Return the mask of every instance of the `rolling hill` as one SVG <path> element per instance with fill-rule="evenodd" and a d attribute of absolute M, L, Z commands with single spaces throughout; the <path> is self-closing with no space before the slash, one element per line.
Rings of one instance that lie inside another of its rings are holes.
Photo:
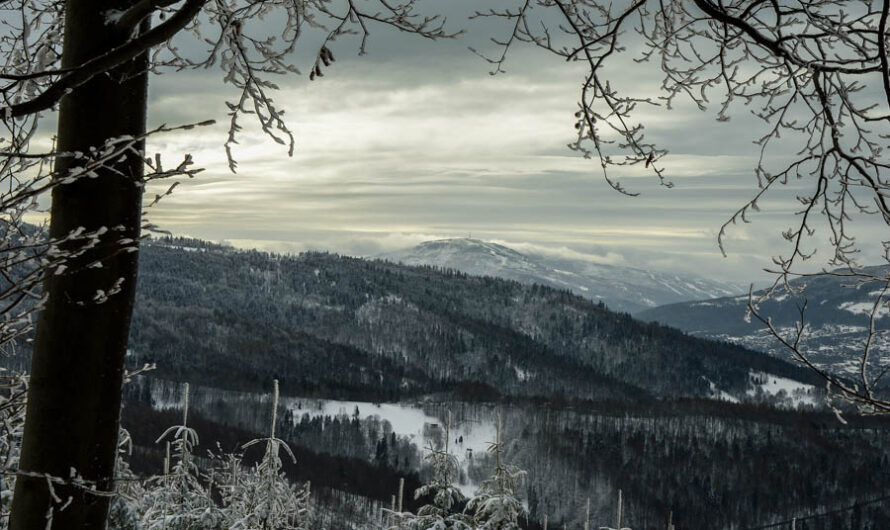
<path fill-rule="evenodd" d="M 288 257 L 253 251 L 239 251 L 194 240 L 167 240 L 145 243 L 130 343 L 132 363 L 157 362 L 159 376 L 232 389 L 259 389 L 275 376 L 295 392 L 326 397 L 384 399 L 442 391 L 479 395 L 499 394 L 532 397 L 594 399 L 639 399 L 647 397 L 707 397 L 718 395 L 741 400 L 751 389 L 751 372 L 766 373 L 803 383 L 815 383 L 809 372 L 738 346 L 698 339 L 664 326 L 644 323 L 566 291 L 496 278 L 319 253 Z"/>

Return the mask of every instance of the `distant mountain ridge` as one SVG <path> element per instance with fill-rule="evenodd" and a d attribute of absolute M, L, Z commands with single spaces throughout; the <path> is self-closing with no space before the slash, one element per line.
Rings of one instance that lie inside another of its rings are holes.
<path fill-rule="evenodd" d="M 800 308 L 806 303 L 805 319 L 808 326 L 807 340 L 804 345 L 814 361 L 839 371 L 854 372 L 859 369 L 856 359 L 862 350 L 864 334 L 869 324 L 868 316 L 882 287 L 878 282 L 854 288 L 851 278 L 840 275 L 822 275 L 789 281 L 795 293 L 780 288 L 768 299 L 760 304 L 762 314 L 771 318 L 776 327 L 790 332 L 800 317 Z M 774 338 L 766 334 L 761 323 L 755 320 L 747 322 L 744 318 L 748 302 L 748 295 L 670 304 L 639 312 L 635 315 L 644 321 L 657 322 L 681 329 L 696 336 L 733 342 L 783 358 L 788 358 L 789 354 Z M 876 336 L 875 354 L 884 355 L 890 354 L 890 342 L 886 336 Z M 890 272 L 890 265 L 865 267 L 864 272 L 880 277 Z M 878 313 L 877 326 L 886 328 L 890 323 L 890 314 L 885 308 Z M 756 291 L 753 296 L 760 297 L 764 291 Z"/>
<path fill-rule="evenodd" d="M 598 263 L 589 260 L 554 257 L 536 253 L 523 253 L 499 244 L 470 238 L 451 238 L 424 242 L 414 247 L 379 255 L 383 259 L 407 265 L 425 265 L 457 270 L 473 275 L 506 278 L 526 284 L 540 284 L 559 289 L 566 289 L 585 298 L 604 302 L 610 309 L 631 313 L 669 303 L 739 294 L 744 291 L 741 286 L 688 275 L 651 272 L 636 268 Z"/>

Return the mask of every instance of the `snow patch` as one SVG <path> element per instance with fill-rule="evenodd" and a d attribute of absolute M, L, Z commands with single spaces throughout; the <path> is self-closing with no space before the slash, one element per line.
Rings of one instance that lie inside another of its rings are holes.
<path fill-rule="evenodd" d="M 310 418 L 320 416 L 345 416 L 352 417 L 357 411 L 360 419 L 375 417 L 390 424 L 394 433 L 398 436 L 408 438 L 420 449 L 426 451 L 432 441 L 435 445 L 444 433 L 444 424 L 442 420 L 427 413 L 416 405 L 400 403 L 378 403 L 355 401 L 325 400 L 310 398 L 289 398 L 282 398 L 283 405 L 292 411 L 295 423 L 308 413 Z M 497 435 L 494 421 L 485 422 L 468 422 L 452 425 L 450 431 L 450 450 L 457 458 L 464 471 L 468 469 L 474 454 L 484 454 Z M 470 496 L 474 494 L 480 485 L 469 482 L 458 486 L 464 494 Z M 527 373 L 515 368 L 518 376 L 521 372 L 528 378 Z"/>
<path fill-rule="evenodd" d="M 847 311 L 851 313 L 858 314 L 870 315 L 874 308 L 874 302 L 844 302 L 838 306 L 839 309 Z M 890 312 L 886 304 L 881 304 L 878 308 L 876 315 L 878 318 L 887 316 Z"/>
<path fill-rule="evenodd" d="M 529 372 L 518 367 L 514 366 L 513 367 L 513 368 L 516 374 L 516 376 L 519 381 L 523 381 L 523 382 L 528 380 L 530 376 Z"/>
<path fill-rule="evenodd" d="M 708 383 L 711 394 L 711 398 L 717 400 L 722 401 L 726 401 L 732 403 L 739 403 L 739 399 L 725 391 L 718 388 L 716 384 L 712 381 L 706 377 L 702 376 Z"/>
<path fill-rule="evenodd" d="M 755 397 L 760 394 L 787 399 L 792 408 L 797 408 L 804 405 L 813 406 L 817 404 L 817 398 L 814 386 L 791 379 L 773 375 L 768 373 L 750 371 L 749 376 L 749 387 L 746 393 L 751 397 Z"/>

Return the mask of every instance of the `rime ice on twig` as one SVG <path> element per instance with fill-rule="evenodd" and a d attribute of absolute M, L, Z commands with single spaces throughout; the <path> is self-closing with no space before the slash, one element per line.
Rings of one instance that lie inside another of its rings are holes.
<path fill-rule="evenodd" d="M 631 165 L 652 173 L 667 186 L 667 151 L 645 139 L 643 124 L 633 119 L 639 106 L 670 108 L 682 97 L 703 111 L 714 107 L 717 121 L 726 122 L 739 111 L 750 112 L 762 123 L 763 132 L 751 133 L 758 159 L 752 170 L 757 179 L 757 189 L 718 230 L 717 245 L 725 254 L 728 235 L 734 224 L 745 223 L 785 185 L 800 187 L 796 217 L 782 234 L 787 242 L 787 252 L 774 258 L 775 283 L 765 296 L 752 301 L 750 310 L 789 350 L 793 358 L 817 371 L 839 398 L 861 406 L 863 412 L 890 412 L 890 403 L 876 398 L 872 390 L 887 370 L 875 366 L 875 339 L 884 332 L 876 315 L 888 307 L 884 295 L 876 299 L 867 331 L 863 333 L 859 380 L 854 387 L 810 362 L 805 346 L 806 322 L 800 321 L 797 335 L 781 337 L 758 309 L 760 302 L 780 288 L 789 290 L 788 279 L 797 275 L 826 243 L 830 250 L 820 264 L 826 268 L 842 267 L 853 281 L 880 284 L 890 282 L 890 272 L 874 274 L 864 270 L 857 261 L 861 248 L 853 230 L 855 221 L 874 220 L 890 228 L 890 159 L 886 158 L 890 131 L 890 59 L 887 30 L 890 8 L 887 3 L 867 0 L 808 0 L 799 7 L 757 0 L 722 2 L 691 0 L 588 2 L 573 0 L 531 0 L 516 8 L 480 10 L 476 18 L 502 19 L 508 36 L 495 39 L 502 52 L 488 59 L 499 73 L 509 50 L 520 42 L 543 48 L 568 61 L 580 61 L 587 67 L 576 117 L 577 136 L 570 146 L 586 157 L 597 158 L 609 184 L 622 193 L 635 194 L 610 177 L 615 170 Z M 660 97 L 634 96 L 607 76 L 606 65 L 617 63 L 630 45 L 637 46 L 635 60 L 660 71 L 663 81 L 646 92 L 662 91 Z M 890 263 L 890 238 L 881 237 L 886 262 Z"/>

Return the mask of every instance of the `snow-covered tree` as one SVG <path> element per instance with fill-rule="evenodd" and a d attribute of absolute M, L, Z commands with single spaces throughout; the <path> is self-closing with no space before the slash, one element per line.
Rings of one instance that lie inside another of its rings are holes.
<path fill-rule="evenodd" d="M 219 485 L 222 492 L 224 520 L 222 526 L 227 530 L 308 530 L 310 521 L 309 498 L 310 491 L 309 484 L 298 486 L 292 485 L 283 474 L 280 454 L 282 450 L 295 462 L 295 457 L 286 442 L 276 437 L 276 423 L 279 394 L 278 380 L 274 380 L 271 426 L 269 437 L 254 440 L 244 445 L 243 450 L 255 445 L 265 444 L 265 452 L 261 461 L 251 468 L 242 469 L 241 459 L 234 455 L 229 458 Z"/>
<path fill-rule="evenodd" d="M 157 440 L 157 444 L 171 436 L 163 475 L 151 479 L 147 482 L 145 494 L 140 504 L 140 523 L 143 530 L 199 530 L 217 527 L 222 518 L 220 511 L 214 502 L 210 492 L 201 482 L 201 472 L 194 458 L 193 451 L 199 440 L 196 431 L 187 425 L 189 400 L 189 387 L 187 382 L 184 386 L 183 413 L 182 424 L 169 427 Z"/>
<path fill-rule="evenodd" d="M 20 440 L 25 418 L 25 403 L 27 387 L 27 379 L 20 374 L 0 375 L 0 529 L 8 529 L 9 514 L 15 483 L 15 476 L 14 472 L 18 467 Z"/>
<path fill-rule="evenodd" d="M 628 527 L 622 527 L 623 503 L 622 492 L 619 488 L 618 492 L 617 497 L 616 520 L 615 527 L 601 526 L 599 530 L 632 530 Z M 588 501 L 588 507 L 587 516 L 589 522 L 589 498 Z"/>
<path fill-rule="evenodd" d="M 1 0 L 0 5 L 16 19 L 0 32 L 0 62 L 3 66 L 0 113 L 0 220 L 18 234 L 41 194 L 53 193 L 49 245 L 38 251 L 44 258 L 30 259 L 30 248 L 7 238 L 0 246 L 5 270 L 22 257 L 32 264 L 24 282 L 0 293 L 0 311 L 12 325 L 0 328 L 0 343 L 30 327 L 31 310 L 21 300 L 46 298 L 37 324 L 32 367 L 34 377 L 20 465 L 31 474 L 19 474 L 12 526 L 18 530 L 40 527 L 53 493 L 44 477 L 58 477 L 72 502 L 60 517 L 76 526 L 105 524 L 105 494 L 112 491 L 123 365 L 135 292 L 138 241 L 144 226 L 142 196 L 149 176 L 193 175 L 190 156 L 170 172 L 145 153 L 148 74 L 220 66 L 234 90 L 226 148 L 235 144 L 239 118 L 252 113 L 261 128 L 291 152 L 294 140 L 273 98 L 270 76 L 297 71 L 287 60 L 307 28 L 321 30 L 310 78 L 320 76 L 332 60 L 331 41 L 354 33 L 360 35 L 362 53 L 372 25 L 381 25 L 434 39 L 449 36 L 442 17 L 419 8 L 416 0 L 325 1 L 313 0 Z M 802 206 L 795 226 L 782 234 L 789 240 L 789 254 L 777 260 L 778 286 L 811 255 L 817 217 L 826 223 L 831 264 L 849 266 L 851 281 L 886 286 L 890 277 L 863 273 L 854 260 L 857 249 L 851 216 L 890 224 L 886 139 L 890 125 L 890 85 L 887 81 L 886 3 L 869 0 L 807 0 L 798 8 L 761 0 L 680 0 L 613 2 L 590 0 L 534 0 L 505 8 L 495 1 L 473 16 L 501 19 L 509 34 L 496 39 L 505 49 L 489 59 L 499 72 L 512 46 L 530 42 L 568 60 L 586 63 L 573 149 L 608 166 L 635 166 L 670 185 L 663 162 L 667 151 L 648 140 L 634 116 L 640 107 L 669 106 L 683 96 L 703 110 L 717 98 L 717 120 L 727 121 L 738 107 L 753 108 L 768 132 L 756 140 L 763 150 L 756 168 L 757 189 L 728 222 L 735 223 L 758 211 L 758 202 L 786 183 L 809 182 L 809 189 L 798 193 Z M 878 329 L 867 327 L 858 386 L 813 366 L 800 341 L 804 325 L 785 341 L 795 358 L 820 373 L 845 398 L 873 412 L 890 412 L 890 405 L 872 392 L 885 372 L 870 354 Z M 606 65 L 622 58 L 629 42 L 640 49 L 638 59 L 652 61 L 664 74 L 662 83 L 639 95 L 624 94 L 607 75 Z M 50 151 L 31 149 L 39 118 L 58 110 L 58 139 Z M 888 290 L 876 296 L 871 321 L 887 306 Z M 68 483 L 71 468 L 92 486 L 85 490 Z M 80 385 L 76 396 L 67 389 L 72 379 Z M 57 250 L 71 258 L 55 263 Z"/>
<path fill-rule="evenodd" d="M 295 141 L 270 93 L 277 88 L 270 77 L 300 73 L 290 61 L 298 41 L 312 29 L 320 39 L 305 43 L 316 51 L 309 78 L 318 78 L 333 60 L 332 41 L 355 33 L 366 37 L 375 25 L 434 39 L 448 37 L 442 17 L 418 12 L 414 0 L 378 0 L 358 3 L 305 0 L 0 0 L 4 25 L 0 37 L 0 228 L 0 266 L 5 274 L 18 265 L 25 269 L 0 280 L 0 346 L 31 330 L 35 309 L 39 306 L 31 366 L 33 380 L 19 466 L 29 472 L 18 476 L 10 524 L 16 530 L 32 530 L 46 524 L 46 508 L 58 495 L 71 501 L 52 523 L 61 529 L 104 526 L 112 490 L 124 363 L 135 296 L 139 241 L 153 226 L 144 218 L 143 196 L 147 182 L 155 178 L 196 175 L 190 155 L 164 168 L 159 157 L 146 156 L 145 141 L 154 131 L 147 128 L 148 78 L 153 74 L 219 66 L 234 94 L 228 105 L 229 134 L 224 140 L 231 169 L 236 168 L 231 148 L 237 141 L 241 117 L 252 116 L 263 131 L 292 154 Z M 28 215 L 46 216 L 39 200 L 52 194 L 49 227 L 32 239 L 22 237 Z M 53 114 L 58 128 L 51 148 L 33 148 L 40 120 Z M 83 484 L 73 484 L 68 478 L 73 468 Z M 50 489 L 46 475 L 60 480 Z M 77 381 L 78 392 L 70 392 L 71 381 Z M 211 120 L 185 126 L 210 124 Z"/>
<path fill-rule="evenodd" d="M 146 491 L 142 481 L 130 468 L 127 458 L 132 453 L 132 441 L 128 431 L 121 429 L 120 436 L 118 458 L 115 469 L 115 495 L 110 504 L 108 523 L 108 530 L 140 530 L 139 515 L 139 501 L 145 498 Z"/>
<path fill-rule="evenodd" d="M 438 449 L 431 440 L 425 459 L 430 463 L 431 473 L 429 481 L 414 492 L 415 499 L 429 498 L 432 502 L 419 508 L 416 514 L 401 514 L 399 528 L 410 530 L 472 530 L 471 519 L 460 510 L 468 500 L 455 484 L 460 475 L 460 467 L 457 459 L 449 450 L 451 414 L 449 412 L 445 430 L 444 445 Z"/>
<path fill-rule="evenodd" d="M 516 496 L 517 488 L 526 475 L 526 472 L 504 462 L 503 454 L 504 450 L 501 438 L 501 426 L 499 416 L 496 426 L 496 440 L 489 445 L 488 451 L 495 456 L 495 466 L 491 477 L 485 480 L 476 494 L 467 504 L 467 510 L 472 513 L 474 528 L 480 530 L 519 530 L 519 519 L 526 513 L 526 509 L 522 502 Z"/>

